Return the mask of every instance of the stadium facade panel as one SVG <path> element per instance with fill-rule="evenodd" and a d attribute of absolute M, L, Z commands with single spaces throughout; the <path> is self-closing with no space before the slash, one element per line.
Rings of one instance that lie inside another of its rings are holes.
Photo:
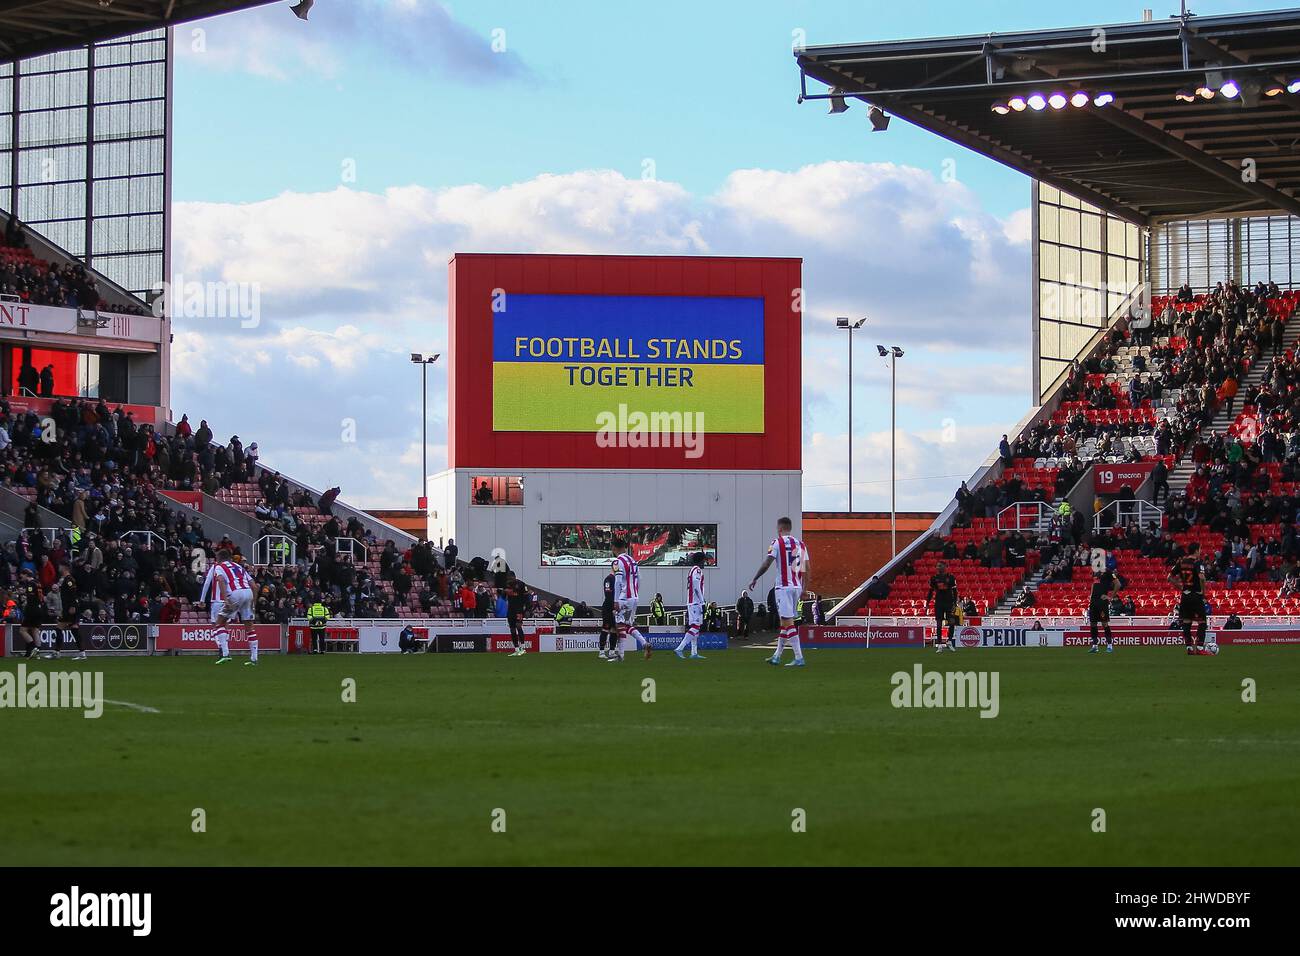
<path fill-rule="evenodd" d="M 660 591 L 669 604 L 680 604 L 684 570 L 698 554 L 706 561 L 713 598 L 731 604 L 760 561 L 780 515 L 801 523 L 801 260 L 770 258 L 457 254 L 450 265 L 448 470 L 429 481 L 429 531 L 432 541 L 454 538 L 466 554 L 503 549 L 513 570 L 533 585 L 597 602 L 608 563 L 602 551 L 611 529 L 634 536 L 641 565 L 644 604 Z"/>

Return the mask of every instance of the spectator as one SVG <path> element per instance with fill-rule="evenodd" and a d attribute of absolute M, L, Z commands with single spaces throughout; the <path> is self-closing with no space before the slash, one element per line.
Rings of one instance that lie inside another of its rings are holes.
<path fill-rule="evenodd" d="M 414 653 L 418 653 L 418 643 L 416 639 L 414 628 L 410 624 L 406 624 L 403 628 L 399 635 L 399 649 L 402 654 Z"/>
<path fill-rule="evenodd" d="M 747 590 L 741 592 L 736 604 L 736 637 L 748 637 L 750 633 L 750 625 L 754 612 L 754 603 Z"/>

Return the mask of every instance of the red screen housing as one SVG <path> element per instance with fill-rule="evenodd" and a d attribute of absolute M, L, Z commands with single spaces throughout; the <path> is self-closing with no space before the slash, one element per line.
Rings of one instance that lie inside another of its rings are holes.
<path fill-rule="evenodd" d="M 785 258 L 678 257 L 491 254 L 455 254 L 449 265 L 449 399 L 448 468 L 505 469 L 725 470 L 798 471 L 801 467 L 801 259 Z M 764 434 L 706 434 L 700 458 L 686 458 L 680 448 L 598 447 L 593 433 L 492 431 L 493 296 L 497 289 L 509 294 L 759 297 L 764 300 Z"/>

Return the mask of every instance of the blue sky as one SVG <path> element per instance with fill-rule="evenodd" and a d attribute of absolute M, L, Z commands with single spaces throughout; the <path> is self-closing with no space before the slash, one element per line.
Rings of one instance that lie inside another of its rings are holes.
<path fill-rule="evenodd" d="M 868 314 L 855 365 L 855 505 L 888 507 L 888 373 L 869 351 L 876 337 L 909 349 L 900 369 L 900 507 L 938 509 L 1029 404 L 1027 179 L 901 122 L 873 136 L 861 108 L 829 117 L 822 102 L 797 105 L 798 77 L 790 51 L 796 29 L 814 44 L 1136 20 L 1142 3 L 1095 2 L 1078 9 L 1030 3 L 693 2 L 438 2 L 427 0 L 318 0 L 307 24 L 294 19 L 282 3 L 178 29 L 175 116 L 176 269 L 191 278 L 249 281 L 262 289 L 262 322 L 253 330 L 203 318 L 177 322 L 176 410 L 208 415 L 217 431 L 258 438 L 265 460 L 319 487 L 341 483 L 345 499 L 369 506 L 411 506 L 419 486 L 419 381 L 408 351 L 445 349 L 445 262 L 452 251 L 665 252 L 804 256 L 809 301 L 805 338 L 805 502 L 808 509 L 843 507 L 847 423 L 844 342 L 832 329 L 835 314 Z M 445 460 L 445 379 L 434 369 L 430 418 L 431 468 Z M 1195 3 L 1202 15 L 1248 9 L 1243 3 Z M 339 446 L 343 420 L 355 421 L 358 441 Z M 220 372 L 213 352 L 238 355 L 232 371 Z M 944 161 L 956 160 L 956 183 L 941 182 Z M 274 392 L 284 413 L 267 417 L 265 397 Z M 313 391 L 324 380 L 334 401 L 324 406 Z"/>

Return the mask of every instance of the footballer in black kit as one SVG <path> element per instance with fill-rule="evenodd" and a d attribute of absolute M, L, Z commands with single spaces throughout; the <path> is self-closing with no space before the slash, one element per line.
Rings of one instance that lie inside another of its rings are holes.
<path fill-rule="evenodd" d="M 601 618 L 601 627 L 599 637 L 599 648 L 598 657 L 605 658 L 614 655 L 617 649 L 617 626 L 614 614 L 614 601 L 615 579 L 611 572 L 604 579 Z"/>
<path fill-rule="evenodd" d="M 927 602 L 933 601 L 934 613 L 936 623 L 935 640 L 936 652 L 942 652 L 946 647 L 955 651 L 957 647 L 954 637 L 954 625 L 953 618 L 958 598 L 957 579 L 947 570 L 945 562 L 940 561 L 937 565 L 935 574 L 930 578 Z M 947 637 L 943 634 L 947 623 Z"/>
<path fill-rule="evenodd" d="M 19 593 L 22 607 L 22 619 L 19 631 L 27 645 L 25 657 L 30 658 L 38 654 L 40 647 L 40 629 L 46 621 L 46 609 L 43 593 L 38 585 L 31 581 L 20 587 Z M 56 633 L 55 642 L 55 652 L 57 652 L 59 639 Z"/>
<path fill-rule="evenodd" d="M 1103 628 L 1106 642 L 1107 653 L 1113 652 L 1113 636 L 1110 625 L 1110 600 L 1119 587 L 1114 572 L 1107 570 L 1099 571 L 1094 568 L 1092 585 L 1089 602 L 1090 653 L 1097 653 L 1099 649 L 1099 638 L 1098 629 L 1099 625 Z"/>
<path fill-rule="evenodd" d="M 1181 626 L 1188 655 L 1206 655 L 1214 653 L 1206 648 L 1207 615 L 1205 607 L 1204 572 L 1199 555 L 1199 546 L 1193 542 L 1188 549 L 1188 553 L 1174 564 L 1170 577 L 1171 582 L 1179 586 L 1181 591 L 1177 612 Z M 1193 638 L 1193 625 L 1195 625 L 1195 638 Z"/>
<path fill-rule="evenodd" d="M 529 608 L 530 598 L 526 584 L 515 578 L 508 581 L 506 591 L 508 624 L 513 647 L 512 656 L 523 656 L 526 652 L 526 638 L 522 622 Z"/>

